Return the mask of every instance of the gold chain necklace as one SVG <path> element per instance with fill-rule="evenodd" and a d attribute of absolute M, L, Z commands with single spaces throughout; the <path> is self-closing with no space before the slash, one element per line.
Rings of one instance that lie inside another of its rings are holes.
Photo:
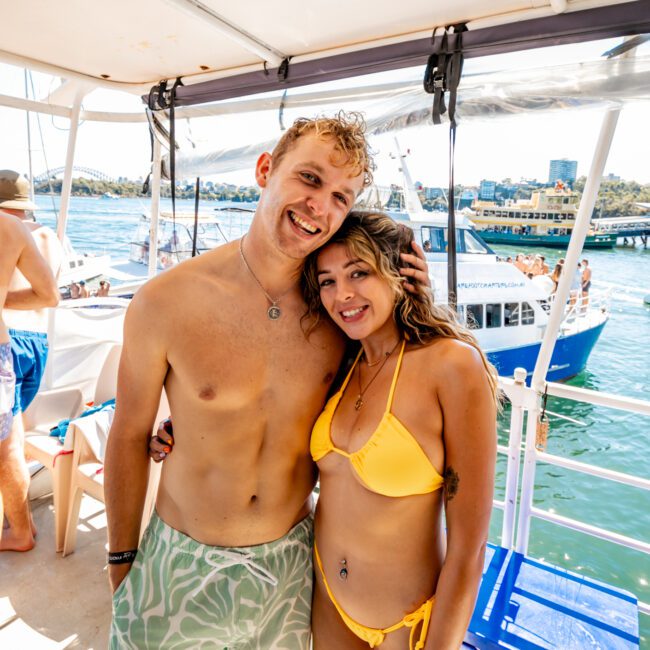
<path fill-rule="evenodd" d="M 276 320 L 280 318 L 282 312 L 278 304 L 281 299 L 287 295 L 295 285 L 292 285 L 286 290 L 276 299 L 270 296 L 255 274 L 244 256 L 243 247 L 244 236 L 240 239 L 239 246 L 239 252 L 242 260 L 246 268 L 262 291 L 267 299 L 271 304 L 267 311 L 268 318 L 271 320 Z"/>
<path fill-rule="evenodd" d="M 380 356 L 376 361 L 370 363 L 364 351 L 363 356 L 364 361 L 365 360 L 366 364 L 369 368 L 374 367 L 380 363 L 381 363 L 382 359 Z M 386 356 L 387 356 L 391 353 L 387 351 Z"/>
<path fill-rule="evenodd" d="M 401 341 L 401 338 L 392 349 L 391 351 L 385 354 L 385 357 L 378 369 L 368 383 L 365 388 L 362 389 L 361 382 L 361 365 L 358 366 L 358 377 L 359 393 L 354 406 L 355 410 L 359 411 L 364 403 L 363 396 L 381 371 L 388 360 L 399 345 Z M 376 365 L 376 361 L 373 365 Z"/>

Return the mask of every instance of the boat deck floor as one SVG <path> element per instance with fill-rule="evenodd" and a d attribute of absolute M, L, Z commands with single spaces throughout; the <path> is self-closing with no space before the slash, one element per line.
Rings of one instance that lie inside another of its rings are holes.
<path fill-rule="evenodd" d="M 63 648 L 93 650 L 106 648 L 111 616 L 111 601 L 105 564 L 106 540 L 105 505 L 85 495 L 81 506 L 76 551 L 65 558 L 55 552 L 52 496 L 48 495 L 32 501 L 32 510 L 38 533 L 36 548 L 27 553 L 0 553 L 0 649 L 49 650 Z M 471 647 L 488 650 L 499 647 L 538 650 L 553 648 L 581 650 L 585 647 L 630 650 L 639 648 L 637 600 L 633 595 L 573 573 L 489 544 L 483 579 L 468 637 Z"/>
<path fill-rule="evenodd" d="M 31 501 L 33 516 L 38 533 L 36 547 L 28 553 L 5 552 L 0 554 L 0 648 L 11 650 L 22 648 L 33 650 L 46 650 L 62 648 L 102 650 L 107 647 L 111 613 L 111 601 L 105 564 L 106 540 L 106 518 L 103 504 L 87 496 L 83 497 L 75 552 L 65 558 L 55 552 L 54 531 L 54 516 L 51 494 Z"/>

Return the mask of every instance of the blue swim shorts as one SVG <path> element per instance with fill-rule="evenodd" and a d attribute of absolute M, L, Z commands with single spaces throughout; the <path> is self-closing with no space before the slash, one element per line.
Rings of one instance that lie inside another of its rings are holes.
<path fill-rule="evenodd" d="M 10 343 L 0 343 L 0 442 L 8 438 L 11 428 L 13 419 L 12 408 L 14 404 L 15 392 L 15 376 L 13 370 L 13 364 Z"/>
<path fill-rule="evenodd" d="M 13 360 L 14 371 L 16 376 L 15 401 L 13 408 L 13 415 L 24 412 L 31 403 L 38 392 L 45 369 L 48 353 L 47 335 L 44 333 L 19 330 L 9 330 Z"/>

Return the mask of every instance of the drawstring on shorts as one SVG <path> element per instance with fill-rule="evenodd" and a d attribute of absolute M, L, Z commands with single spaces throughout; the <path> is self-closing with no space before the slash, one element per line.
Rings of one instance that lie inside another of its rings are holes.
<path fill-rule="evenodd" d="M 278 579 L 264 567 L 254 560 L 254 556 L 253 552 L 234 549 L 211 549 L 205 554 L 203 558 L 206 563 L 214 568 L 207 574 L 197 588 L 191 595 L 195 597 L 201 592 L 215 575 L 221 571 L 230 567 L 240 565 L 244 567 L 255 577 L 274 586 L 278 586 Z M 195 553 L 184 551 L 179 551 L 191 555 L 197 557 Z"/>

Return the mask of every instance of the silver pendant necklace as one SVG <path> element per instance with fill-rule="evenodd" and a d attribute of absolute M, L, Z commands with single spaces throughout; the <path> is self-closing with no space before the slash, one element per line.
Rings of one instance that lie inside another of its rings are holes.
<path fill-rule="evenodd" d="M 292 289 L 294 285 L 291 286 L 276 299 L 273 299 L 267 292 L 259 280 L 246 260 L 243 250 L 243 243 L 245 235 L 240 239 L 239 246 L 239 252 L 242 260 L 246 268 L 262 291 L 267 299 L 271 304 L 266 312 L 269 319 L 274 321 L 279 319 L 282 313 L 279 304 L 280 300 Z"/>

